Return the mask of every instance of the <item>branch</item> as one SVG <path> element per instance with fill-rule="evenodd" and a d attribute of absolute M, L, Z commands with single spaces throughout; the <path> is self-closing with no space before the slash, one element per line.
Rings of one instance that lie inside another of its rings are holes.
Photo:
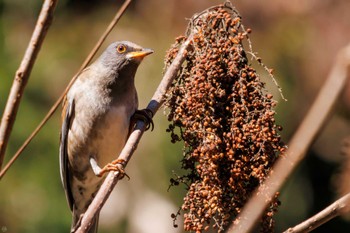
<path fill-rule="evenodd" d="M 286 155 L 280 158 L 276 163 L 270 175 L 260 187 L 253 193 L 252 197 L 246 205 L 237 219 L 230 227 L 229 232 L 242 233 L 250 231 L 274 195 L 286 180 L 289 175 L 304 157 L 307 150 L 324 124 L 344 86 L 347 79 L 347 69 L 350 63 L 350 45 L 349 45 L 339 52 L 336 62 L 331 71 L 328 78 L 306 116 L 291 140 Z"/>
<path fill-rule="evenodd" d="M 294 233 L 309 232 L 313 230 L 327 222 L 332 219 L 344 213 L 344 211 L 350 202 L 350 193 L 347 194 L 330 205 L 329 206 L 312 217 L 297 225 L 283 232 L 286 233 Z"/>
<path fill-rule="evenodd" d="M 5 154 L 10 135 L 14 124 L 21 99 L 25 88 L 30 76 L 35 61 L 45 37 L 53 18 L 53 14 L 55 7 L 57 3 L 57 0 L 45 0 L 40 13 L 34 30 L 30 41 L 25 52 L 24 56 L 18 69 L 16 72 L 9 96 L 7 101 L 1 122 L 0 127 L 0 169 L 1 169 Z"/>
<path fill-rule="evenodd" d="M 76 233 L 81 233 L 86 232 L 91 227 L 91 223 L 95 216 L 97 216 L 108 198 L 113 189 L 121 177 L 120 173 L 118 171 L 114 172 L 110 172 L 106 178 L 100 189 L 94 199 L 85 213 L 81 221 L 81 225 L 77 229 Z M 150 110 L 155 114 L 164 102 L 164 96 L 167 90 L 176 76 L 185 58 L 186 50 L 188 49 L 192 39 L 192 36 L 189 37 L 182 45 L 177 55 L 169 67 L 164 75 L 162 80 L 147 107 Z M 133 132 L 130 135 L 126 144 L 118 158 L 126 161 L 126 164 L 131 159 L 132 155 L 136 149 L 139 142 L 146 128 L 146 124 L 142 121 L 138 121 Z M 125 168 L 120 165 L 121 170 Z"/>
<path fill-rule="evenodd" d="M 47 114 L 37 127 L 26 140 L 14 155 L 8 163 L 0 173 L 0 180 L 2 178 L 10 167 L 24 150 L 41 129 L 51 117 L 57 109 L 61 103 L 67 92 L 83 69 L 87 67 L 87 66 L 91 61 L 93 57 L 101 46 L 111 31 L 118 22 L 121 17 L 126 10 L 132 0 L 126 0 L 114 17 L 108 26 L 103 34 L 98 41 L 81 66 L 78 72 L 75 74 L 65 90 L 51 108 Z"/>

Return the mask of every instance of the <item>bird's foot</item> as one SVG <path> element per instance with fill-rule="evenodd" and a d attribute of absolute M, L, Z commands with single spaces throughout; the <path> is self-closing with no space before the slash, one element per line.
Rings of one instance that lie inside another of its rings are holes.
<path fill-rule="evenodd" d="M 147 130 L 151 128 L 151 131 L 153 131 L 154 127 L 154 123 L 152 119 L 154 114 L 153 113 L 150 109 L 145 108 L 145 109 L 140 110 L 136 110 L 133 116 L 132 117 L 132 121 L 137 122 L 135 121 L 140 120 L 144 122 L 147 124 L 146 129 Z"/>
<path fill-rule="evenodd" d="M 117 159 L 109 163 L 100 170 L 96 175 L 100 177 L 101 177 L 106 173 L 112 171 L 117 171 L 119 172 L 121 176 L 120 179 L 124 178 L 125 175 L 130 181 L 130 177 L 125 173 L 124 168 L 126 164 L 126 161 L 123 159 Z"/>

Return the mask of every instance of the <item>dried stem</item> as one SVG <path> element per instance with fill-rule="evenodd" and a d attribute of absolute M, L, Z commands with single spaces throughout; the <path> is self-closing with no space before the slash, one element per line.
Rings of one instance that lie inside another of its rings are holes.
<path fill-rule="evenodd" d="M 329 76 L 308 113 L 292 138 L 285 156 L 278 161 L 276 163 L 270 175 L 260 187 L 255 192 L 235 222 L 230 228 L 228 232 L 233 232 L 238 233 L 249 232 L 257 221 L 276 192 L 286 180 L 287 178 L 298 164 L 304 157 L 307 150 L 324 124 L 344 86 L 347 79 L 347 69 L 350 63 L 350 45 L 349 45 L 339 52 L 336 62 L 329 75 Z"/>
<path fill-rule="evenodd" d="M 80 226 L 77 229 L 76 233 L 81 233 L 86 232 L 91 227 L 91 223 L 95 216 L 98 214 L 108 198 L 113 189 L 121 177 L 119 172 L 110 172 L 106 178 L 99 191 L 82 218 Z M 147 107 L 147 109 L 151 110 L 154 115 L 164 102 L 164 96 L 167 90 L 171 84 L 183 62 L 185 58 L 185 52 L 189 47 L 190 43 L 192 39 L 192 36 L 189 37 L 182 45 L 176 57 L 165 73 L 162 80 Z M 146 128 L 146 124 L 142 121 L 138 121 L 133 132 L 130 135 L 126 144 L 118 158 L 126 161 L 126 164 L 131 159 L 132 155 L 136 149 L 139 142 Z M 125 169 L 121 165 L 120 166 L 121 169 Z"/>
<path fill-rule="evenodd" d="M 53 18 L 54 10 L 58 0 L 45 0 L 40 13 L 34 30 L 32 36 L 20 65 L 16 72 L 9 96 L 7 101 L 1 122 L 0 127 L 0 169 L 1 169 L 5 154 L 10 135 L 16 118 L 17 113 L 24 90 L 28 81 L 37 56 Z"/>
<path fill-rule="evenodd" d="M 47 114 L 37 127 L 26 140 L 23 144 L 14 155 L 8 163 L 0 173 L 0 180 L 4 176 L 6 172 L 32 140 L 51 117 L 57 109 L 61 103 L 67 92 L 83 69 L 87 67 L 87 66 L 91 61 L 94 56 L 111 31 L 118 22 L 121 17 L 126 10 L 132 0 L 126 0 L 108 26 L 103 34 L 98 41 L 81 66 L 79 70 L 74 76 L 68 85 L 65 90 L 51 108 Z"/>
<path fill-rule="evenodd" d="M 341 214 L 343 214 L 350 201 L 350 193 L 347 194 L 330 205 L 329 206 L 312 217 L 297 225 L 283 232 L 286 233 L 294 233 L 309 232 L 313 230 Z"/>

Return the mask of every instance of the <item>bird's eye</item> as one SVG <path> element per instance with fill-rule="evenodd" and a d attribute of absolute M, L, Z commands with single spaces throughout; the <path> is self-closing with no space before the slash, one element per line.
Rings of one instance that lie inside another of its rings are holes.
<path fill-rule="evenodd" d="M 126 50 L 126 46 L 124 45 L 119 45 L 117 48 L 117 52 L 120 53 L 124 53 Z"/>

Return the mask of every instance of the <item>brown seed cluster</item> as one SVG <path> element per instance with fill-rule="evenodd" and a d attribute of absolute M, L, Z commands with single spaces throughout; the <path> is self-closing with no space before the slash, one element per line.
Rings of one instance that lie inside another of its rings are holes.
<path fill-rule="evenodd" d="M 264 93 L 264 84 L 249 63 L 242 43 L 247 40 L 250 29 L 244 30 L 239 13 L 231 5 L 221 5 L 203 12 L 192 19 L 187 32 L 194 33 L 191 48 L 186 54 L 186 59 L 169 91 L 166 103 L 169 108 L 168 120 L 171 122 L 167 131 L 171 133 L 172 142 L 184 141 L 184 155 L 182 161 L 182 167 L 188 171 L 187 175 L 172 180 L 172 184 L 186 183 L 188 191 L 182 206 L 184 213 L 184 227 L 185 231 L 201 232 L 207 230 L 211 227 L 216 228 L 218 232 L 222 232 L 236 217 L 254 189 L 265 179 L 274 162 L 285 149 L 278 132 L 282 128 L 276 125 L 274 117 L 275 113 L 273 109 L 276 104 L 271 95 Z M 262 225 L 262 231 L 270 233 L 273 225 L 272 218 L 278 204 L 277 198 L 267 210 Z M 166 67 L 170 65 L 177 53 L 179 47 L 186 37 L 179 37 L 174 45 L 168 52 L 166 60 Z M 171 216 L 176 219 L 176 214 Z"/>

